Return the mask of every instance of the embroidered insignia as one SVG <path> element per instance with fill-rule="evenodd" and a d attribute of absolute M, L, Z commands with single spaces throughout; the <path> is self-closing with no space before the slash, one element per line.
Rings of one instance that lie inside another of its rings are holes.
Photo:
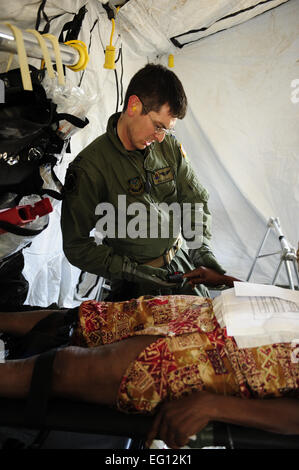
<path fill-rule="evenodd" d="M 137 195 L 142 194 L 144 191 L 144 184 L 141 178 L 142 177 L 135 177 L 129 180 L 128 179 L 129 186 L 129 190 L 130 194 Z"/>
<path fill-rule="evenodd" d="M 77 173 L 73 170 L 71 170 L 67 172 L 67 173 L 63 190 L 67 193 L 71 193 L 75 191 L 77 187 L 77 183 L 78 179 Z"/>
<path fill-rule="evenodd" d="M 166 167 L 168 168 L 163 168 L 155 171 L 154 175 L 153 176 L 153 181 L 155 185 L 156 185 L 170 181 L 172 181 L 174 178 L 173 172 L 171 167 Z"/>

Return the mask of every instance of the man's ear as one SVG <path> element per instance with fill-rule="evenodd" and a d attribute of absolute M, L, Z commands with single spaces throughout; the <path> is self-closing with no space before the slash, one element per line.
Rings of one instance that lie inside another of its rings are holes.
<path fill-rule="evenodd" d="M 137 112 L 138 106 L 140 102 L 141 105 L 140 101 L 136 95 L 133 95 L 129 97 L 127 108 L 128 115 L 131 117 Z"/>

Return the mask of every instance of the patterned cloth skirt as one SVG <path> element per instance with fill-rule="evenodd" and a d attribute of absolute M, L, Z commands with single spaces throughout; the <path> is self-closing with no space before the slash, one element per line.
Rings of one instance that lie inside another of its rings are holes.
<path fill-rule="evenodd" d="M 194 392 L 203 390 L 218 394 L 239 396 L 245 398 L 266 398 L 288 396 L 299 397 L 299 364 L 292 362 L 292 346 L 288 343 L 273 344 L 261 347 L 242 349 L 238 348 L 233 337 L 227 336 L 225 328 L 220 328 L 213 311 L 212 300 L 194 296 L 172 295 L 149 298 L 145 297 L 122 302 L 105 302 L 87 301 L 82 303 L 79 309 L 79 323 L 75 335 L 75 344 L 90 347 L 113 343 L 132 336 L 141 335 L 159 335 L 158 339 L 143 350 L 128 368 L 122 379 L 119 390 L 117 404 L 122 411 L 144 413 L 151 413 L 162 400 L 177 399 Z"/>

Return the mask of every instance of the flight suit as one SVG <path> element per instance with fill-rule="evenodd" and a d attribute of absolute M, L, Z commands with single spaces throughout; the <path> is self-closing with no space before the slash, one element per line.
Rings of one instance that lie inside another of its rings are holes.
<path fill-rule="evenodd" d="M 158 258 L 173 247 L 179 234 L 171 230 L 174 215 L 169 209 L 174 202 L 180 207 L 188 202 L 191 209 L 191 232 L 183 233 L 185 240 L 190 244 L 191 234 L 205 254 L 205 260 L 210 259 L 215 270 L 224 273 L 223 269 L 217 262 L 209 246 L 211 235 L 210 229 L 211 217 L 207 204 L 208 194 L 199 182 L 179 143 L 173 136 L 166 136 L 162 143 L 154 142 L 144 151 L 129 151 L 125 149 L 117 135 L 116 127 L 120 112 L 110 116 L 107 127 L 107 132 L 96 139 L 83 150 L 70 165 L 66 174 L 61 220 L 64 252 L 70 263 L 85 271 L 99 275 L 109 279 L 118 291 L 123 283 L 123 263 L 125 258 L 142 265 Z M 173 289 L 159 289 L 149 283 L 134 282 L 130 287 L 125 282 L 126 289 L 132 288 L 131 296 L 149 294 L 154 295 L 176 293 L 208 295 L 207 289 L 201 285 L 198 292 L 185 284 Z M 170 264 L 163 267 L 170 273 L 177 271 L 187 272 L 195 267 L 183 246 L 177 252 Z M 104 239 L 102 244 L 96 244 L 94 237 L 89 234 L 94 228 L 98 229 L 101 219 L 100 215 L 106 215 L 106 226 L 108 234 Z M 196 203 L 201 205 L 202 214 L 201 227 L 195 227 L 195 217 Z M 151 217 L 156 216 L 154 228 L 156 232 L 155 237 L 151 237 Z M 169 234 L 160 236 L 167 220 L 170 226 Z M 139 223 L 139 232 L 136 215 L 140 214 Z M 113 213 L 105 210 L 108 206 L 113 209 Z M 166 203 L 166 210 L 160 203 Z M 130 227 L 135 234 L 129 233 Z M 122 300 L 116 296 L 113 300 Z"/>

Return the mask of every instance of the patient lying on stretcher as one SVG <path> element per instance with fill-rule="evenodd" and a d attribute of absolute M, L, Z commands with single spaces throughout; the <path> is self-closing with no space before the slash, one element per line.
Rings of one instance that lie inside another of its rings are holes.
<path fill-rule="evenodd" d="M 73 325 L 69 346 L 58 348 L 53 367 L 52 394 L 117 407 L 124 412 L 157 413 L 148 440 L 158 437 L 174 448 L 185 445 L 190 435 L 198 432 L 211 421 L 219 421 L 259 428 L 278 433 L 299 434 L 299 363 L 292 360 L 292 349 L 289 342 L 248 349 L 239 349 L 233 338 L 226 335 L 226 331 L 219 326 L 214 315 L 211 300 L 193 296 L 162 296 L 150 298 L 143 297 L 119 303 L 89 301 L 83 302 L 78 309 L 60 312 L 42 310 L 38 311 L 0 314 L 0 331 L 19 336 L 35 333 L 43 335 L 48 331 L 60 335 L 67 330 L 67 325 Z M 25 359 L 10 360 L 0 365 L 0 397 L 25 397 L 28 393 L 36 355 Z M 66 344 L 67 338 L 61 341 Z"/>

